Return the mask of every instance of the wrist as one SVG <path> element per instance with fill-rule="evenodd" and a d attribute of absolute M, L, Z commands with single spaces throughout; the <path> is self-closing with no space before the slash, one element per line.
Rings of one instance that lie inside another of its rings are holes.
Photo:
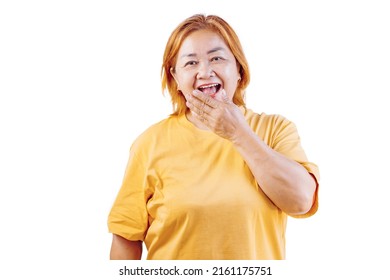
<path fill-rule="evenodd" d="M 248 141 L 252 141 L 253 138 L 258 136 L 255 135 L 255 134 L 248 125 L 243 125 L 236 129 L 231 141 L 233 144 L 234 145 L 238 147 L 243 147 L 248 144 Z"/>

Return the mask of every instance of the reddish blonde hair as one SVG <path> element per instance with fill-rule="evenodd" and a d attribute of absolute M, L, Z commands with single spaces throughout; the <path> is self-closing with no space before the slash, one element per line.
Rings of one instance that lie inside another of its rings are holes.
<path fill-rule="evenodd" d="M 248 86 L 250 79 L 249 67 L 240 42 L 238 36 L 229 24 L 220 17 L 213 15 L 208 16 L 201 14 L 197 14 L 188 18 L 178 25 L 169 38 L 164 53 L 161 73 L 162 83 L 162 88 L 163 92 L 169 91 L 174 111 L 172 115 L 180 115 L 185 114 L 186 110 L 185 99 L 182 93 L 177 89 L 177 85 L 171 73 L 170 69 L 176 65 L 177 55 L 184 40 L 193 32 L 201 30 L 209 30 L 215 32 L 221 36 L 235 57 L 239 67 L 239 71 L 241 78 L 238 83 L 238 85 L 233 97 L 233 102 L 239 106 L 245 106 L 244 96 L 246 87 Z"/>

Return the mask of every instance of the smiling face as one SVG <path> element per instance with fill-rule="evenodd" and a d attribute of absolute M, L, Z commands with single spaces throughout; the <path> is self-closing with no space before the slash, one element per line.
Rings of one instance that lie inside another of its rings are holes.
<path fill-rule="evenodd" d="M 171 69 L 171 73 L 178 85 L 178 89 L 184 93 L 189 94 L 196 89 L 208 94 L 213 98 L 218 100 L 222 100 L 221 92 L 224 88 L 229 99 L 232 100 L 240 77 L 238 65 L 234 56 L 222 38 L 216 33 L 209 30 L 201 30 L 191 33 L 183 42 L 177 56 L 177 61 L 174 69 Z"/>

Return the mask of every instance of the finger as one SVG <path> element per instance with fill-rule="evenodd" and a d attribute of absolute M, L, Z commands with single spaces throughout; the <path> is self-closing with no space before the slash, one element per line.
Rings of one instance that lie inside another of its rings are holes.
<path fill-rule="evenodd" d="M 208 116 L 204 114 L 199 114 L 195 111 L 192 111 L 193 116 L 198 119 L 202 122 L 206 124 L 206 126 L 209 122 Z"/>
<path fill-rule="evenodd" d="M 212 107 L 207 104 L 205 100 L 202 101 L 202 100 L 195 97 L 191 98 L 189 98 L 186 103 L 187 106 L 190 110 L 195 112 L 199 114 L 200 115 L 206 114 L 210 114 L 213 109 Z"/>
<path fill-rule="evenodd" d="M 200 103 L 200 101 L 196 101 L 192 100 L 186 102 L 186 106 L 193 112 L 194 112 L 199 115 L 209 114 L 209 111 L 212 109 L 209 107 L 205 107 L 207 106 L 203 103 Z"/>
<path fill-rule="evenodd" d="M 222 91 L 222 98 L 223 102 L 228 104 L 232 102 L 231 101 L 227 95 L 225 90 L 223 88 Z"/>
<path fill-rule="evenodd" d="M 200 102 L 205 104 L 212 108 L 217 108 L 219 103 L 220 102 L 216 100 L 209 96 L 209 95 L 202 92 L 198 90 L 194 90 L 192 93 L 192 94 L 196 99 L 200 100 Z"/>

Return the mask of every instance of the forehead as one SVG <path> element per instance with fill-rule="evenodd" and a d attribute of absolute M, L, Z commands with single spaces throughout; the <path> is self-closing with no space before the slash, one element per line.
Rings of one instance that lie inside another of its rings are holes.
<path fill-rule="evenodd" d="M 198 55 L 207 54 L 211 50 L 218 49 L 222 51 L 231 53 L 223 38 L 217 33 L 213 31 L 207 30 L 200 30 L 192 33 L 184 40 L 179 50 L 178 56 L 179 58 L 188 55 Z"/>

